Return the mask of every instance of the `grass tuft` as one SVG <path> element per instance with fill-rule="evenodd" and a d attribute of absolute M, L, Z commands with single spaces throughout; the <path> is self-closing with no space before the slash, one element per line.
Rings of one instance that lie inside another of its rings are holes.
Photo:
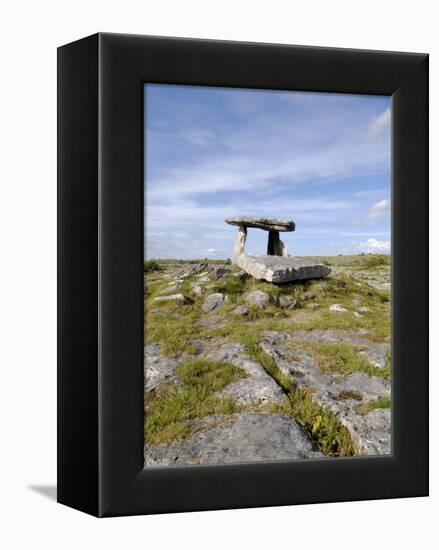
<path fill-rule="evenodd" d="M 366 415 L 371 411 L 375 409 L 383 409 L 391 407 L 391 398 L 387 396 L 383 396 L 376 399 L 360 405 L 356 407 L 356 413 L 360 415 Z"/>

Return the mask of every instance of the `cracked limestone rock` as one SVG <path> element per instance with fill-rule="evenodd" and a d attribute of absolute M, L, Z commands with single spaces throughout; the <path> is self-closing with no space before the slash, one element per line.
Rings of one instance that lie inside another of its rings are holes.
<path fill-rule="evenodd" d="M 170 443 L 155 445 L 145 445 L 145 467 L 152 466 L 174 466 L 192 464 L 214 464 L 235 463 L 314 458 L 324 458 L 321 453 L 313 451 L 311 442 L 295 421 L 288 416 L 279 414 L 244 413 L 227 416 L 217 415 L 192 421 L 195 433 L 190 437 Z"/>
<path fill-rule="evenodd" d="M 241 369 L 246 373 L 246 377 L 228 385 L 221 392 L 221 394 L 231 396 L 240 405 L 262 404 L 275 403 L 281 404 L 285 396 L 282 390 L 274 380 L 265 370 L 260 364 L 252 360 L 245 352 L 245 348 L 242 344 L 232 343 L 228 343 L 222 345 L 219 349 L 208 355 L 208 359 L 223 361 L 231 364 Z"/>
<path fill-rule="evenodd" d="M 296 338 L 300 342 L 300 336 L 305 336 L 305 331 L 301 334 L 295 333 L 294 339 L 283 333 L 271 332 L 265 333 L 260 347 L 269 355 L 275 359 L 277 365 L 282 373 L 293 378 L 298 387 L 306 388 L 312 391 L 312 399 L 321 405 L 329 408 L 334 412 L 341 423 L 347 427 L 354 442 L 362 455 L 376 455 L 389 454 L 391 450 L 391 409 L 375 409 L 364 415 L 358 414 L 357 409 L 359 403 L 366 403 L 382 397 L 390 397 L 391 387 L 390 382 L 380 377 L 374 377 L 362 372 L 355 372 L 345 375 L 338 373 L 323 373 L 318 367 L 311 353 L 293 345 Z M 341 342 L 341 333 L 334 330 L 331 338 L 330 331 L 315 331 L 317 335 L 312 335 L 313 331 L 309 331 L 306 336 L 309 341 L 335 341 L 335 335 Z M 363 340 L 352 338 L 357 341 Z"/>

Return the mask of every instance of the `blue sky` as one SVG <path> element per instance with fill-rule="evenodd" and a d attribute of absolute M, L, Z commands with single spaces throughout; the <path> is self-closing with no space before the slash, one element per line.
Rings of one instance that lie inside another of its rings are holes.
<path fill-rule="evenodd" d="M 223 223 L 226 216 L 262 215 L 294 219 L 297 231 L 281 236 L 291 255 L 318 255 L 353 254 L 363 252 L 390 253 L 390 97 L 255 90 L 187 86 L 146 84 L 145 89 L 145 258 L 229 258 L 233 247 L 236 228 Z M 266 254 L 267 232 L 250 228 L 246 248 L 248 254 Z"/>

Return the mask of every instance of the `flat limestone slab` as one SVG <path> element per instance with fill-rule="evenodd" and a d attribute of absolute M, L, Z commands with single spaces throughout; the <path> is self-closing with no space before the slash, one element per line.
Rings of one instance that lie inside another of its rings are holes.
<path fill-rule="evenodd" d="M 216 464 L 316 458 L 325 458 L 322 453 L 314 451 L 310 440 L 290 416 L 279 414 L 244 413 L 231 415 L 219 415 L 197 419 L 187 422 L 196 430 L 192 437 L 169 443 L 154 445 L 145 444 L 144 455 L 145 459 L 144 466 L 183 466 L 189 464 Z"/>
<path fill-rule="evenodd" d="M 269 218 L 271 217 L 262 217 L 244 216 L 242 217 L 230 217 L 224 220 L 227 224 L 243 227 L 259 228 L 268 231 L 284 231 L 290 232 L 295 230 L 295 224 L 292 220 Z"/>
<path fill-rule="evenodd" d="M 275 283 L 283 283 L 292 281 L 326 277 L 331 271 L 328 267 L 322 264 L 314 264 L 294 257 L 280 256 L 251 256 L 243 254 L 234 259 L 234 263 L 253 277 Z"/>

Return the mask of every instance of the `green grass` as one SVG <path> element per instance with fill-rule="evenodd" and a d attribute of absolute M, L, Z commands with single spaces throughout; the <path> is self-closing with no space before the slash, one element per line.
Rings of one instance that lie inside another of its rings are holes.
<path fill-rule="evenodd" d="M 229 278 L 224 281 L 218 281 L 215 286 L 213 290 L 215 292 L 220 292 L 228 295 L 232 303 L 236 302 L 238 297 L 241 296 L 244 291 L 246 285 L 245 281 L 235 277 L 233 278 Z"/>
<path fill-rule="evenodd" d="M 180 306 L 176 313 L 181 316 L 174 317 L 169 314 L 173 304 L 164 304 L 159 313 L 146 314 L 144 335 L 145 339 L 145 344 L 157 342 L 161 343 L 161 350 L 164 355 L 174 357 L 184 353 L 195 354 L 195 347 L 189 342 L 199 337 L 200 330 L 198 323 L 199 315 L 193 304 L 189 304 Z"/>
<path fill-rule="evenodd" d="M 338 373 L 347 375 L 356 372 L 362 372 L 372 376 L 381 377 L 385 379 L 390 379 L 390 369 L 388 365 L 382 368 L 372 365 L 366 356 L 360 354 L 361 347 L 345 342 L 307 343 L 302 345 L 312 351 L 317 355 L 318 365 L 321 370 L 326 373 Z"/>
<path fill-rule="evenodd" d="M 220 397 L 214 394 L 230 383 L 245 377 L 244 371 L 230 364 L 218 361 L 210 361 L 202 359 L 192 359 L 184 362 L 177 367 L 177 375 L 180 379 L 181 385 L 168 387 L 167 391 L 155 396 L 145 395 L 145 421 L 144 432 L 145 442 L 156 444 L 167 442 L 187 436 L 191 431 L 186 421 L 190 419 L 203 417 L 215 414 L 233 414 L 238 409 L 231 397 Z"/>
<path fill-rule="evenodd" d="M 376 399 L 360 405 L 356 407 L 357 414 L 364 415 L 375 409 L 383 409 L 391 407 L 391 401 L 390 397 L 383 396 Z"/>

